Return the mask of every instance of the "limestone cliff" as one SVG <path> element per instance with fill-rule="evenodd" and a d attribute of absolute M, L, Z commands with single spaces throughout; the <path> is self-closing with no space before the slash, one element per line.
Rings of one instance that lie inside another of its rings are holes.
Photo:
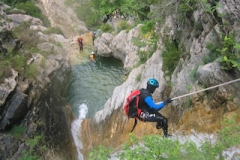
<path fill-rule="evenodd" d="M 87 31 L 87 29 L 84 23 L 78 19 L 75 12 L 74 11 L 74 6 L 68 7 L 64 4 L 65 2 L 65 0 L 39 0 L 38 3 L 44 14 L 47 15 L 47 16 L 50 21 L 52 27 L 60 27 L 63 32 L 65 37 L 67 38 L 71 38 L 78 35 L 79 34 L 81 34 Z"/>
<path fill-rule="evenodd" d="M 66 83 L 68 74 L 70 71 L 68 52 L 69 50 L 70 40 L 65 39 L 62 35 L 50 34 L 47 35 L 42 32 L 47 28 L 42 26 L 42 22 L 38 19 L 24 14 L 6 14 L 3 9 L 12 9 L 0 1 L 1 27 L 0 34 L 1 42 L 0 46 L 1 50 L 1 62 L 6 63 L 9 55 L 19 57 L 23 55 L 26 56 L 26 63 L 19 69 L 15 70 L 11 67 L 9 72 L 7 67 L 1 70 L 0 87 L 0 146 L 0 159 L 19 159 L 25 157 L 40 157 L 46 159 L 76 159 L 77 155 L 75 145 L 73 141 L 70 128 L 73 117 L 71 107 L 67 104 L 66 100 L 61 97 L 64 90 L 64 84 Z M 12 33 L 14 28 L 26 24 L 19 34 L 24 34 L 18 39 L 14 39 Z M 26 40 L 30 40 L 34 44 L 37 49 L 33 50 L 28 50 Z M 25 69 L 31 66 L 34 67 L 30 75 Z M 30 35 L 34 35 L 33 39 Z"/>
<path fill-rule="evenodd" d="M 146 83 L 149 77 L 153 77 L 159 80 L 160 86 L 153 95 L 155 102 L 164 101 L 167 97 L 176 97 L 202 89 L 202 86 L 208 87 L 220 84 L 240 77 L 240 72 L 236 69 L 231 72 L 223 70 L 217 61 L 202 65 L 203 59 L 211 53 L 207 46 L 209 42 L 213 43 L 219 41 L 219 37 L 223 32 L 227 33 L 236 32 L 236 42 L 240 42 L 239 38 L 240 34 L 239 26 L 240 22 L 240 2 L 220 0 L 216 12 L 221 13 L 226 13 L 217 20 L 203 10 L 201 5 L 190 14 L 186 15 L 184 23 L 176 24 L 176 14 L 169 15 L 165 17 L 165 24 L 156 30 L 162 37 L 170 37 L 174 40 L 178 40 L 184 49 L 188 54 L 182 56 L 178 64 L 171 77 L 164 77 L 162 66 L 162 59 L 161 55 L 164 50 L 163 39 L 159 39 L 157 50 L 147 62 L 130 71 L 128 78 L 122 85 L 115 88 L 112 97 L 104 104 L 104 109 L 96 113 L 92 119 L 85 120 L 82 125 L 82 139 L 84 146 L 82 151 L 86 157 L 91 149 L 99 144 L 103 144 L 109 147 L 117 148 L 126 140 L 133 124 L 133 121 L 128 119 L 124 114 L 122 109 L 126 96 L 133 90 L 139 88 L 146 87 Z M 184 134 L 190 134 L 192 129 L 198 132 L 210 133 L 217 132 L 220 128 L 220 122 L 224 116 L 229 116 L 233 114 L 237 114 L 237 123 L 240 123 L 239 108 L 240 101 L 239 90 L 239 82 L 238 82 L 187 97 L 175 100 L 161 111 L 170 121 L 170 132 L 174 132 L 178 131 Z M 95 46 L 98 54 L 106 56 L 113 56 L 123 61 L 126 69 L 132 68 L 136 63 L 128 63 L 132 59 L 136 60 L 136 52 L 130 38 L 126 37 L 132 37 L 137 29 L 136 27 L 127 33 L 123 31 L 117 35 L 105 34 L 95 40 Z M 141 123 L 136 127 L 133 133 L 141 137 L 146 134 L 162 134 L 162 131 L 155 130 L 155 123 Z M 196 80 L 192 81 L 190 75 L 195 68 Z M 223 28 L 221 24 L 227 21 L 228 25 Z M 140 75 L 139 81 L 135 78 Z M 172 3 L 177 6 L 177 3 Z M 171 81 L 171 86 L 168 85 Z"/>

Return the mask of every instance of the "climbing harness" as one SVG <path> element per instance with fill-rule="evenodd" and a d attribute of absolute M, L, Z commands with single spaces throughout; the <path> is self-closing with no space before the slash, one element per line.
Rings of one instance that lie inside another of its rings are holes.
<path fill-rule="evenodd" d="M 217 88 L 217 87 L 225 85 L 239 81 L 240 81 L 240 78 L 238 79 L 226 82 L 221 84 L 206 88 L 207 89 L 204 89 L 190 93 L 176 97 L 172 98 L 172 100 L 180 99 L 181 98 L 195 94 L 201 92 L 212 89 Z M 160 103 L 162 102 L 157 102 Z"/>

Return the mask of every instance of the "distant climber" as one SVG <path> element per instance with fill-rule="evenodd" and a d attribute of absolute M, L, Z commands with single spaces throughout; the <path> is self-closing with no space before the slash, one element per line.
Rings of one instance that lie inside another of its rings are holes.
<path fill-rule="evenodd" d="M 83 50 L 83 38 L 80 36 L 79 35 L 77 41 L 79 45 L 79 49 L 82 50 Z"/>

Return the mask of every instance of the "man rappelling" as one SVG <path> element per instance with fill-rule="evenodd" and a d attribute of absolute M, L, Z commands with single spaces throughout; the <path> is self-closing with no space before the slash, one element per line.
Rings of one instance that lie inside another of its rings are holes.
<path fill-rule="evenodd" d="M 127 98 L 127 102 L 124 106 L 125 113 L 131 118 L 135 118 L 135 123 L 132 130 L 132 132 L 137 123 L 137 119 L 138 119 L 145 122 L 157 122 L 156 127 L 156 129 L 162 129 L 163 131 L 164 137 L 167 137 L 172 136 L 168 134 L 168 119 L 158 112 L 160 110 L 167 104 L 172 102 L 172 98 L 168 98 L 164 101 L 158 104 L 155 103 L 152 98 L 152 94 L 154 93 L 155 89 L 159 87 L 159 84 L 157 80 L 153 78 L 150 78 L 147 82 L 147 87 L 142 89 L 133 91 Z"/>

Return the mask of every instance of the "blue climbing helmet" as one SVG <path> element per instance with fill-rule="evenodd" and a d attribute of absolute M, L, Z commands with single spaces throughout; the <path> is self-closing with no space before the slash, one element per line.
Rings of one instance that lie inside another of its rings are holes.
<path fill-rule="evenodd" d="M 150 78 L 147 82 L 147 86 L 150 86 L 155 88 L 159 87 L 159 84 L 157 80 L 153 78 Z"/>
<path fill-rule="evenodd" d="M 147 90 L 151 93 L 153 93 L 158 86 L 159 88 L 159 84 L 157 80 L 153 78 L 150 78 L 147 82 Z"/>

